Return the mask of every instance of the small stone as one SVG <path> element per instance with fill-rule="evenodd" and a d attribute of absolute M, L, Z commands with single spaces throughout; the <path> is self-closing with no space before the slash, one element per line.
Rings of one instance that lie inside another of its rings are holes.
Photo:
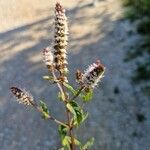
<path fill-rule="evenodd" d="M 114 88 L 114 92 L 115 94 L 119 94 L 120 92 L 119 88 L 117 86 L 115 87 Z"/>
<path fill-rule="evenodd" d="M 146 119 L 145 115 L 141 113 L 137 113 L 136 115 L 137 121 L 141 123 L 145 121 Z"/>

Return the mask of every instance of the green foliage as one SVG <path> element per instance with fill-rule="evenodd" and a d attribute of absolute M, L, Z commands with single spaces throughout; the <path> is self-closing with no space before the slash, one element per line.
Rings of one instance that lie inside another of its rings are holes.
<path fill-rule="evenodd" d="M 88 91 L 81 92 L 79 95 L 80 98 L 83 99 L 84 102 L 87 102 L 91 100 L 93 96 L 93 90 L 92 89 L 88 89 Z M 74 95 L 76 95 L 78 92 L 78 90 L 76 90 L 70 85 L 66 83 L 64 83 L 64 86 Z"/>
<path fill-rule="evenodd" d="M 138 24 L 137 31 L 141 34 L 146 35 L 150 35 L 150 18 L 146 18 L 144 19 Z"/>
<path fill-rule="evenodd" d="M 64 83 L 64 86 L 74 95 L 78 94 L 77 93 L 77 92 L 72 86 L 67 83 Z"/>
<path fill-rule="evenodd" d="M 63 140 L 62 141 L 62 145 L 67 148 L 69 149 L 67 150 L 71 150 L 70 149 L 71 138 L 69 136 L 65 136 Z"/>
<path fill-rule="evenodd" d="M 70 149 L 71 137 L 69 136 L 67 136 L 68 130 L 69 129 L 64 126 L 60 125 L 58 131 L 61 138 L 62 145 L 65 146 L 59 150 L 65 150 L 65 148 L 66 148 Z M 74 138 L 75 145 L 81 145 L 81 144 L 78 140 Z"/>
<path fill-rule="evenodd" d="M 65 100 L 64 94 L 63 96 L 59 91 L 58 93 L 58 99 L 62 101 L 66 101 Z"/>
<path fill-rule="evenodd" d="M 137 13 L 135 8 L 131 7 L 128 8 L 127 7 L 124 13 L 125 18 L 129 19 L 131 21 L 135 21 L 138 17 Z"/>
<path fill-rule="evenodd" d="M 132 81 L 135 83 L 146 80 L 149 80 L 150 78 L 149 76 L 150 72 L 150 66 L 149 68 L 150 62 L 150 23 L 150 0 L 123 0 L 124 7 L 125 5 L 126 7 L 125 16 L 132 21 L 137 20 L 138 18 L 137 31 L 137 32 L 141 34 L 142 36 L 142 40 L 139 42 L 128 51 L 126 59 L 125 59 L 126 61 L 134 59 L 138 57 L 143 57 L 144 62 L 141 64 L 142 63 L 138 63 L 135 73 L 132 77 Z M 145 59 L 145 55 L 147 59 Z"/>
<path fill-rule="evenodd" d="M 89 139 L 86 143 L 87 144 L 85 144 L 79 148 L 81 149 L 79 150 L 88 150 L 94 143 L 94 138 Z"/>
<path fill-rule="evenodd" d="M 84 102 L 87 102 L 91 100 L 93 96 L 93 91 L 94 90 L 90 89 L 87 91 L 83 93 L 85 94 L 82 94 L 82 98 Z"/>
<path fill-rule="evenodd" d="M 47 106 L 45 102 L 41 101 L 40 100 L 40 105 L 42 109 L 42 118 L 44 119 L 48 119 L 49 117 L 49 111 Z"/>
<path fill-rule="evenodd" d="M 57 150 L 65 150 L 65 148 L 63 147 L 59 149 Z"/>
<path fill-rule="evenodd" d="M 67 134 L 68 128 L 62 125 L 60 125 L 58 129 L 59 134 L 62 140 L 64 139 L 64 138 Z"/>
<path fill-rule="evenodd" d="M 70 142 L 71 142 L 69 137 L 67 136 L 68 128 L 67 128 L 64 126 L 60 125 L 58 129 L 59 134 L 61 138 L 62 145 L 65 147 L 69 148 L 70 150 L 69 144 L 70 146 Z M 65 148 L 60 148 L 63 149 Z"/>
<path fill-rule="evenodd" d="M 63 121 L 59 120 L 50 114 L 47 104 L 41 100 L 39 105 L 34 101 L 32 96 L 28 98 L 29 94 L 25 91 L 25 92 L 15 87 L 11 87 L 11 91 L 20 101 L 20 99 L 28 100 L 26 105 L 31 105 L 34 109 L 42 114 L 42 119 L 54 121 L 58 126 L 59 124 L 58 131 L 61 139 L 62 147 L 58 150 L 73 150 L 75 145 L 82 150 L 88 150 L 93 144 L 94 140 L 93 138 L 83 145 L 75 138 L 74 133 L 74 127 L 75 129 L 82 124 L 89 115 L 83 111 L 85 105 L 84 104 L 92 99 L 93 95 L 93 90 L 88 88 L 87 81 L 83 78 L 85 74 L 85 78 L 90 82 L 89 87 L 92 86 L 92 83 L 97 84 L 100 80 L 104 72 L 105 68 L 98 60 L 93 64 L 88 69 L 87 73 L 83 73 L 78 70 L 76 73 L 76 79 L 78 79 L 79 83 L 77 90 L 72 87 L 69 83 L 64 83 L 68 81 L 67 74 L 69 70 L 68 70 L 67 54 L 66 50 L 68 42 L 67 39 L 68 39 L 67 32 L 68 32 L 67 25 L 67 17 L 65 16 L 65 12 L 63 6 L 57 1 L 55 8 L 55 31 L 54 40 L 55 45 L 52 50 L 50 45 L 46 48 L 43 49 L 43 59 L 48 70 L 50 75 L 43 76 L 43 79 L 48 81 L 48 83 L 53 84 L 57 86 L 59 90 L 58 95 L 59 100 L 63 103 L 67 116 L 67 121 Z M 80 103 L 75 102 L 75 99 L 79 97 L 82 100 L 78 102 Z M 82 104 L 81 106 L 78 104 Z M 21 98 L 20 97 L 21 94 Z"/>
<path fill-rule="evenodd" d="M 143 16 L 150 16 L 150 10 L 149 12 L 150 8 L 150 1 L 148 0 L 123 0 L 122 2 L 124 6 L 128 6 L 127 11 L 126 10 L 125 16 L 132 21 L 138 18 L 143 18 Z"/>
<path fill-rule="evenodd" d="M 84 121 L 86 116 L 83 112 L 83 111 L 79 105 L 74 101 L 70 101 L 67 105 L 68 110 L 73 114 L 74 124 L 78 126 Z"/>

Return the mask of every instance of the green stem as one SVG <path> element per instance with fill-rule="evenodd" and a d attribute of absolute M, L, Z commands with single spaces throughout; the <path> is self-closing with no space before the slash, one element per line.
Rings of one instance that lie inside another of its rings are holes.
<path fill-rule="evenodd" d="M 70 138 L 71 136 L 71 141 L 70 146 L 71 150 L 75 150 L 75 145 L 73 131 L 73 127 L 71 121 L 71 113 L 66 106 L 67 119 L 68 119 L 69 133 Z M 62 90 L 64 94 L 67 104 L 69 101 L 66 94 L 65 88 L 63 84 L 61 84 Z"/>
<path fill-rule="evenodd" d="M 73 132 L 73 128 L 71 122 L 71 113 L 66 106 L 66 105 L 69 101 L 68 97 L 65 90 L 63 83 L 57 82 L 57 85 L 61 93 L 64 98 L 64 101 L 66 109 L 67 118 L 68 122 L 68 126 L 66 127 L 69 127 L 69 136 L 71 137 L 71 141 L 70 146 L 71 150 L 75 150 L 74 136 L 72 130 Z M 57 80 L 57 78 L 55 74 L 54 70 L 52 70 L 52 74 L 54 78 L 54 80 Z M 61 73 L 60 74 L 61 76 Z"/>
<path fill-rule="evenodd" d="M 81 87 L 78 91 L 71 99 L 71 100 L 75 100 L 80 94 L 84 89 L 86 87 L 82 86 L 84 87 Z"/>
<path fill-rule="evenodd" d="M 55 122 L 60 125 L 62 125 L 68 128 L 69 128 L 69 126 L 62 122 L 58 120 L 52 116 L 48 114 L 47 115 L 47 119 L 53 120 Z M 36 110 L 37 110 L 41 113 L 43 114 L 44 113 L 42 108 L 39 106 L 36 105 L 34 106 Z"/>

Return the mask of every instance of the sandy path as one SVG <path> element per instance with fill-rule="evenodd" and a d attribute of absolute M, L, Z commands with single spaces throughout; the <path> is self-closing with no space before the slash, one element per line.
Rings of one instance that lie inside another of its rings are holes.
<path fill-rule="evenodd" d="M 92 135 L 96 139 L 95 144 L 92 150 L 148 150 L 150 146 L 150 132 L 149 128 L 150 118 L 150 102 L 144 98 L 140 98 L 141 94 L 135 95 L 133 88 L 129 81 L 129 77 L 134 67 L 131 63 L 125 64 L 123 61 L 127 47 L 136 41 L 138 35 L 134 34 L 129 37 L 128 34 L 134 28 L 126 21 L 121 21 L 120 17 L 122 13 L 118 0 L 108 0 L 102 1 L 94 8 L 88 5 L 90 1 L 82 1 L 78 4 L 79 1 L 67 0 L 63 3 L 67 9 L 67 14 L 69 19 L 70 33 L 69 60 L 72 77 L 77 67 L 83 69 L 89 64 L 99 58 L 105 64 L 107 69 L 105 77 L 100 87 L 96 89 L 93 102 L 88 105 L 88 109 L 91 114 L 88 121 L 86 122 L 80 135 L 84 135 L 83 139 L 87 139 Z M 56 104 L 55 95 L 56 87 L 49 88 L 48 83 L 42 80 L 42 75 L 46 74 L 46 68 L 42 62 L 41 49 L 46 46 L 51 42 L 52 32 L 52 22 L 54 1 L 45 0 L 42 4 L 40 0 L 6 0 L 0 0 L 0 20 L 2 20 L 0 27 L 0 59 L 0 129 L 0 150 L 52 150 L 58 148 L 59 142 L 55 140 L 57 137 L 57 131 L 54 130 L 56 124 L 52 123 L 48 124 L 42 120 L 36 112 L 23 106 L 18 105 L 8 91 L 11 85 L 19 85 L 31 91 L 31 92 L 37 100 L 45 98 L 45 100 L 48 104 L 52 113 L 62 119 L 61 111 L 62 105 Z M 136 118 L 140 114 L 145 114 L 146 120 L 140 123 Z"/>

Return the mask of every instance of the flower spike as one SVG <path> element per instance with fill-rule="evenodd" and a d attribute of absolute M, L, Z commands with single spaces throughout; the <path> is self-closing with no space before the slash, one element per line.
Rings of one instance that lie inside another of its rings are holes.
<path fill-rule="evenodd" d="M 24 90 L 20 89 L 16 87 L 11 87 L 11 89 L 10 87 L 11 91 L 17 99 L 18 102 L 22 104 L 27 105 L 35 106 L 35 103 L 31 94 Z"/>
<path fill-rule="evenodd" d="M 101 61 L 96 61 L 98 62 L 94 63 L 88 67 L 88 68 L 83 75 L 82 81 L 85 87 L 92 88 L 94 88 L 98 83 L 99 82 L 100 82 L 103 76 L 105 71 L 105 67 L 99 62 Z"/>
<path fill-rule="evenodd" d="M 43 60 L 49 70 L 52 70 L 53 66 L 54 68 L 53 58 L 54 60 L 53 54 L 50 48 L 48 47 L 46 48 L 44 48 L 43 51 Z"/>
<path fill-rule="evenodd" d="M 54 60 L 56 68 L 56 70 L 58 70 L 61 74 L 65 75 L 68 71 L 67 64 L 68 64 L 67 59 L 67 51 L 66 51 L 68 43 L 68 31 L 67 18 L 65 14 L 65 10 L 61 5 L 60 3 L 56 3 L 55 12 L 55 25 L 54 42 Z"/>

